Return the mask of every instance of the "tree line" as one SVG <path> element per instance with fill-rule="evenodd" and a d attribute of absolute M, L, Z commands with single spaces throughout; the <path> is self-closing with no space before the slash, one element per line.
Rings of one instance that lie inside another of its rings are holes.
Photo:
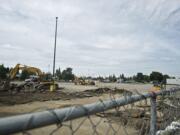
<path fill-rule="evenodd" d="M 124 74 L 120 74 L 119 76 L 114 75 L 110 75 L 107 77 L 97 76 L 99 77 L 94 77 L 88 76 L 90 77 L 83 77 L 86 79 L 91 79 L 98 80 L 102 81 L 107 80 L 111 82 L 117 82 L 119 80 L 126 82 L 124 81 L 132 81 L 141 82 L 141 83 L 153 81 L 162 82 L 166 82 L 166 79 L 171 78 L 176 78 L 174 77 L 170 77 L 169 75 L 165 74 L 163 74 L 160 72 L 153 71 L 150 75 L 146 75 L 141 72 L 139 72 L 135 75 L 130 77 L 126 77 Z M 61 71 L 61 69 L 60 68 L 56 69 L 55 76 L 56 79 L 59 80 L 69 81 L 71 80 L 73 81 L 75 77 L 74 73 L 73 72 L 73 68 L 69 67 Z M 6 67 L 2 64 L 3 65 L 0 65 L 0 80 L 7 79 L 9 73 L 11 69 L 12 68 Z M 19 79 L 23 80 L 28 78 L 32 75 L 36 75 L 33 73 L 31 73 L 25 70 L 24 70 L 20 73 L 22 74 L 18 73 L 20 75 L 19 78 Z M 52 74 L 50 73 L 45 73 L 45 78 L 47 79 L 52 78 Z"/>
<path fill-rule="evenodd" d="M 111 82 L 117 82 L 119 80 L 123 82 L 133 81 L 143 83 L 147 82 L 147 83 L 152 81 L 156 81 L 160 83 L 162 82 L 166 83 L 166 80 L 170 78 L 175 79 L 175 77 L 170 77 L 169 75 L 161 73 L 161 72 L 154 71 L 149 74 L 151 75 L 146 75 L 141 72 L 139 72 L 135 75 L 128 77 L 127 78 L 124 74 L 120 74 L 117 78 L 117 76 L 113 74 L 114 75 L 110 75 L 107 77 L 105 77 L 99 76 L 97 79 L 104 81 L 102 80 L 109 80 Z"/>

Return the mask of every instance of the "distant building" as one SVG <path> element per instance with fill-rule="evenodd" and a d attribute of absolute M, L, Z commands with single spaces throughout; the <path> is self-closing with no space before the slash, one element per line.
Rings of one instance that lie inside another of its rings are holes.
<path fill-rule="evenodd" d="M 180 79 L 167 79 L 167 84 L 169 84 L 180 85 Z"/>

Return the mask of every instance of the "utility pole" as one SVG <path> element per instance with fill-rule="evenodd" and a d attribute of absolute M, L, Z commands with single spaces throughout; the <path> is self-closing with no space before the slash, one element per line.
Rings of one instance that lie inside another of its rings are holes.
<path fill-rule="evenodd" d="M 56 53 L 56 47 L 57 33 L 57 27 L 58 17 L 56 17 L 56 21 L 55 30 L 55 38 L 54 49 L 54 53 L 53 66 L 53 79 L 55 79 L 55 67 Z"/>
<path fill-rule="evenodd" d="M 50 91 L 54 91 L 56 89 L 55 82 L 55 68 L 56 54 L 56 47 L 57 33 L 57 27 L 58 17 L 56 17 L 56 21 L 55 30 L 55 36 L 54 49 L 54 53 L 53 66 L 53 84 L 54 85 L 50 86 Z"/>

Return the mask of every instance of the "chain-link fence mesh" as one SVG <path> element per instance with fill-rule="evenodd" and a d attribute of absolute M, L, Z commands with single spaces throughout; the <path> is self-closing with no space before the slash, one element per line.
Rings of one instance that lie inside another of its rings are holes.
<path fill-rule="evenodd" d="M 109 98 L 115 106 L 111 109 L 107 109 L 107 103 L 103 99 L 99 99 L 97 103 L 105 108 L 98 113 L 92 114 L 94 108 L 88 109 L 82 105 L 74 107 L 84 111 L 84 117 L 77 118 L 71 120 L 71 116 L 75 114 L 71 108 L 67 113 L 63 115 L 63 118 L 58 115 L 57 111 L 52 110 L 48 110 L 55 120 L 56 124 L 30 130 L 26 130 L 29 126 L 33 126 L 33 122 L 37 117 L 32 117 L 28 118 L 28 122 L 25 124 L 22 132 L 16 134 L 26 134 L 30 135 L 41 134 L 57 135 L 61 134 L 64 135 L 68 134 L 75 135 L 73 134 L 80 135 L 121 135 L 145 135 L 149 134 L 150 129 L 151 109 L 150 99 L 143 95 L 137 92 L 132 92 L 126 91 L 120 94 L 115 93 L 113 90 L 109 92 Z M 162 94 L 156 98 L 157 110 L 157 130 L 164 130 L 167 126 L 171 124 L 171 122 L 180 120 L 180 91 L 176 92 L 169 92 Z M 137 102 L 134 102 L 130 100 L 135 94 L 141 96 L 141 100 Z M 118 102 L 116 103 L 117 98 L 125 99 L 124 105 L 120 106 Z M 160 131 L 159 134 L 163 134 Z M 175 132 L 177 131 L 172 131 Z"/>

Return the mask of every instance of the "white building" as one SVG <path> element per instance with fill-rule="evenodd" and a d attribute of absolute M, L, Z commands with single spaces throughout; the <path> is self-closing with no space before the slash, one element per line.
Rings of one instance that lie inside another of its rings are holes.
<path fill-rule="evenodd" d="M 180 85 L 180 79 L 167 79 L 167 84 L 171 84 Z"/>

